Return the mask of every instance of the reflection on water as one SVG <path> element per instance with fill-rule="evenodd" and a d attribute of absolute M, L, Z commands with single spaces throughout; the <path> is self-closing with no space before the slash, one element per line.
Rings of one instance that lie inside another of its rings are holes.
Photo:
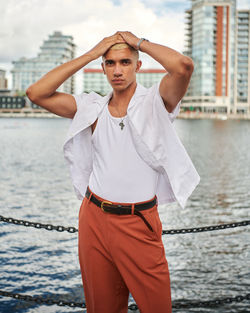
<path fill-rule="evenodd" d="M 0 195 L 1 215 L 67 226 L 77 226 L 77 219 L 80 202 L 75 198 L 68 171 L 62 155 L 62 147 L 69 123 L 66 119 L 14 119 L 1 118 L 0 123 L 0 168 L 1 188 Z M 250 195 L 250 121 L 186 120 L 176 120 L 175 126 L 201 177 L 201 181 L 189 200 L 185 209 L 181 210 L 177 204 L 159 207 L 160 214 L 164 229 L 181 228 L 219 224 L 249 219 Z M 210 300 L 215 298 L 230 297 L 246 294 L 249 288 L 250 277 L 249 270 L 249 231 L 247 226 L 233 229 L 195 234 L 162 236 L 170 269 L 173 300 L 189 299 L 194 300 Z M 1 241 L 0 258 L 0 289 L 22 293 L 57 297 L 78 302 L 83 301 L 83 293 L 77 256 L 77 234 L 51 232 L 0 223 L 0 237 Z M 29 312 L 81 312 L 77 309 L 30 304 L 6 298 L 0 298 L 0 312 Z M 222 306 L 217 309 L 188 309 L 175 311 L 184 313 L 193 312 L 247 312 L 248 308 L 246 301 L 242 303 Z"/>

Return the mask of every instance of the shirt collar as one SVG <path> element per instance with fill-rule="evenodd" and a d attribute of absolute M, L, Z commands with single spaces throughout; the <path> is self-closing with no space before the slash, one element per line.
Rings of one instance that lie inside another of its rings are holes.
<path fill-rule="evenodd" d="M 138 83 L 137 84 L 136 89 L 130 101 L 128 106 L 128 110 L 130 110 L 135 104 L 139 98 L 144 96 L 146 94 L 147 90 L 148 89 Z M 97 101 L 101 106 L 102 107 L 106 105 L 112 97 L 113 91 L 110 91 L 107 95 L 97 100 Z"/>
<path fill-rule="evenodd" d="M 137 85 L 134 95 L 132 97 L 128 106 L 128 111 L 138 102 L 139 98 L 144 97 L 147 92 L 147 88 L 146 88 L 143 86 L 137 83 Z"/>

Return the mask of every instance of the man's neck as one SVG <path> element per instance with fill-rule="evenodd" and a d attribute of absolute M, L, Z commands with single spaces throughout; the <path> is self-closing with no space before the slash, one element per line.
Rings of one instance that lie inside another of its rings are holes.
<path fill-rule="evenodd" d="M 113 90 L 112 101 L 111 105 L 115 105 L 122 108 L 126 108 L 135 92 L 137 85 L 136 81 L 135 81 L 129 85 L 126 89 L 122 90 Z"/>

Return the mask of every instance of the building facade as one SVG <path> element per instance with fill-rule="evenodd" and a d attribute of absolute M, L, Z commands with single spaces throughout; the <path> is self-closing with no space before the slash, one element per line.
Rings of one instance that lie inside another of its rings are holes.
<path fill-rule="evenodd" d="M 12 73 L 13 87 L 14 91 L 25 92 L 29 85 L 35 82 L 52 69 L 74 58 L 75 56 L 75 45 L 73 42 L 73 37 L 64 35 L 60 31 L 55 31 L 48 39 L 44 41 L 37 56 L 33 58 L 27 58 L 23 57 L 18 60 L 12 62 L 14 66 L 11 72 Z M 57 90 L 68 93 L 74 93 L 74 77 L 71 77 L 63 83 Z"/>
<path fill-rule="evenodd" d="M 111 91 L 111 87 L 108 82 L 106 77 L 102 69 L 97 69 L 85 68 L 83 71 L 83 91 L 87 93 L 94 91 L 102 95 L 106 95 L 107 93 Z M 152 86 L 154 84 L 160 82 L 161 78 L 166 74 L 166 71 L 162 69 L 141 69 L 137 74 L 137 82 L 144 86 L 148 88 Z"/>
<path fill-rule="evenodd" d="M 92 91 L 99 93 L 101 95 L 106 95 L 111 89 L 111 88 L 102 69 L 83 68 L 83 92 L 89 93 Z"/>
<path fill-rule="evenodd" d="M 250 102 L 249 95 L 246 91 L 249 87 L 249 11 L 236 11 L 236 0 L 192 0 L 192 8 L 186 11 L 186 45 L 184 53 L 193 59 L 195 67 L 188 91 L 182 102 L 182 106 L 186 108 L 206 112 L 212 112 L 235 113 L 239 112 L 250 113 Z"/>
<path fill-rule="evenodd" d="M 26 104 L 25 97 L 18 96 L 4 95 L 0 95 L 0 112 L 4 111 L 8 111 L 13 109 L 17 109 L 19 110 L 25 107 Z"/>
<path fill-rule="evenodd" d="M 6 71 L 1 69 L 0 70 L 0 90 L 4 90 L 8 88 L 8 83 L 6 77 Z"/>
<path fill-rule="evenodd" d="M 241 112 L 245 113 L 246 112 L 250 113 L 250 60 L 249 56 L 250 50 L 250 10 L 238 10 L 237 13 L 237 35 L 236 50 L 237 56 L 235 66 L 235 71 L 238 75 L 235 75 L 235 87 L 236 85 L 235 99 L 234 101 L 236 105 L 234 109 L 235 112 Z"/>

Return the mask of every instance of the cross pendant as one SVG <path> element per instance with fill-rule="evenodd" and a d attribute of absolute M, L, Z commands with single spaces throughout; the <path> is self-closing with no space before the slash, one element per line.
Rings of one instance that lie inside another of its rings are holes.
<path fill-rule="evenodd" d="M 122 131 L 124 127 L 125 126 L 122 120 L 119 124 L 119 125 L 121 128 Z"/>

